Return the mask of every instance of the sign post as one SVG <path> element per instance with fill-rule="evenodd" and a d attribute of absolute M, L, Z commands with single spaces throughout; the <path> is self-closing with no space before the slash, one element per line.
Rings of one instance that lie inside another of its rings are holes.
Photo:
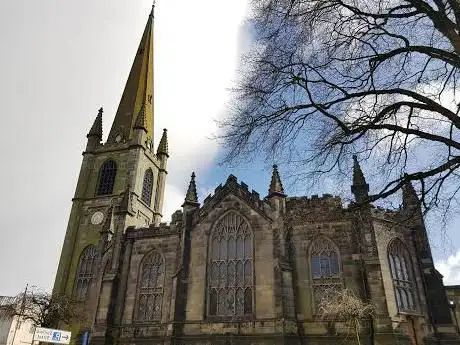
<path fill-rule="evenodd" d="M 62 330 L 51 329 L 39 327 L 37 327 L 34 332 L 33 341 L 46 342 L 58 344 L 69 344 L 71 339 L 71 332 Z"/>

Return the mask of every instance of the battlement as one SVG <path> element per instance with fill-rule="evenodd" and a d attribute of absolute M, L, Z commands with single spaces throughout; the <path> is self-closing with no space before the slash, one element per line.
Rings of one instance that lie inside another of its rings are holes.
<path fill-rule="evenodd" d="M 168 235 L 176 231 L 175 223 L 172 226 L 164 222 L 159 224 L 161 225 L 157 226 L 152 224 L 148 227 L 138 228 L 132 227 L 128 227 L 125 234 L 126 238 L 146 238 L 159 236 Z"/>
<path fill-rule="evenodd" d="M 343 208 L 342 201 L 339 196 L 334 196 L 330 194 L 324 194 L 321 196 L 315 195 L 309 196 L 311 197 L 306 196 L 296 197 L 288 197 L 286 201 L 293 206 L 297 204 L 301 204 L 303 208 L 304 207 L 309 207 L 313 208 L 320 207 L 324 207 Z"/>

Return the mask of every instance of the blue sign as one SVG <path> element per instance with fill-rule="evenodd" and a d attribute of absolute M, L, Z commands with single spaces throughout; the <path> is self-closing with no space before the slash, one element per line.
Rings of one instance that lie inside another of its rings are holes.
<path fill-rule="evenodd" d="M 59 342 L 61 338 L 61 332 L 56 332 L 56 331 L 52 333 L 52 341 L 56 341 Z"/>

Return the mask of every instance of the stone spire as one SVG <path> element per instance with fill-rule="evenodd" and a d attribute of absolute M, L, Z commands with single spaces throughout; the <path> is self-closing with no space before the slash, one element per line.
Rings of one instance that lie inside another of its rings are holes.
<path fill-rule="evenodd" d="M 356 155 L 353 155 L 353 162 L 354 160 L 353 169 L 353 183 L 351 187 L 351 190 L 355 197 L 356 201 L 360 202 L 365 200 L 368 196 L 369 190 L 369 186 L 366 182 L 365 178 L 360 166 Z"/>
<path fill-rule="evenodd" d="M 196 188 L 195 175 L 194 171 L 191 176 L 191 180 L 188 188 L 183 206 L 187 204 L 196 205 L 198 204 L 198 198 Z"/>
<path fill-rule="evenodd" d="M 145 128 L 147 135 L 147 141 L 152 141 L 153 137 L 153 6 L 152 11 L 149 16 L 144 32 L 135 57 L 125 88 L 107 140 L 109 142 L 114 142 L 119 135 L 124 141 L 132 138 L 133 128 Z"/>
<path fill-rule="evenodd" d="M 103 108 L 101 107 L 98 111 L 98 115 L 97 115 L 93 124 L 88 134 L 87 135 L 88 139 L 90 137 L 95 137 L 99 139 L 101 142 L 103 133 L 102 132 L 102 120 Z"/>
<path fill-rule="evenodd" d="M 273 165 L 273 169 L 272 174 L 271 181 L 268 193 L 268 197 L 277 196 L 285 197 L 287 195 L 284 193 L 284 189 L 279 174 L 277 164 Z"/>
<path fill-rule="evenodd" d="M 168 145 L 167 132 L 167 128 L 163 129 L 163 133 L 159 144 L 157 150 L 157 156 L 163 154 L 169 157 L 168 150 Z"/>

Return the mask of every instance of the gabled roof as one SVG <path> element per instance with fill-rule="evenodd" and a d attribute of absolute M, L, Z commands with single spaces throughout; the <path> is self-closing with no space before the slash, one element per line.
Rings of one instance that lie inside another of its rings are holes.
<path fill-rule="evenodd" d="M 260 194 L 253 190 L 249 192 L 248 185 L 243 182 L 239 183 L 234 175 L 229 175 L 225 184 L 217 186 L 213 195 L 207 195 L 199 212 L 200 216 L 204 216 L 213 209 L 214 209 L 215 205 L 225 198 L 229 194 L 236 196 L 243 201 L 255 211 L 264 217 L 271 220 L 271 217 L 267 214 L 266 209 L 270 207 L 266 201 L 260 199 Z"/>

